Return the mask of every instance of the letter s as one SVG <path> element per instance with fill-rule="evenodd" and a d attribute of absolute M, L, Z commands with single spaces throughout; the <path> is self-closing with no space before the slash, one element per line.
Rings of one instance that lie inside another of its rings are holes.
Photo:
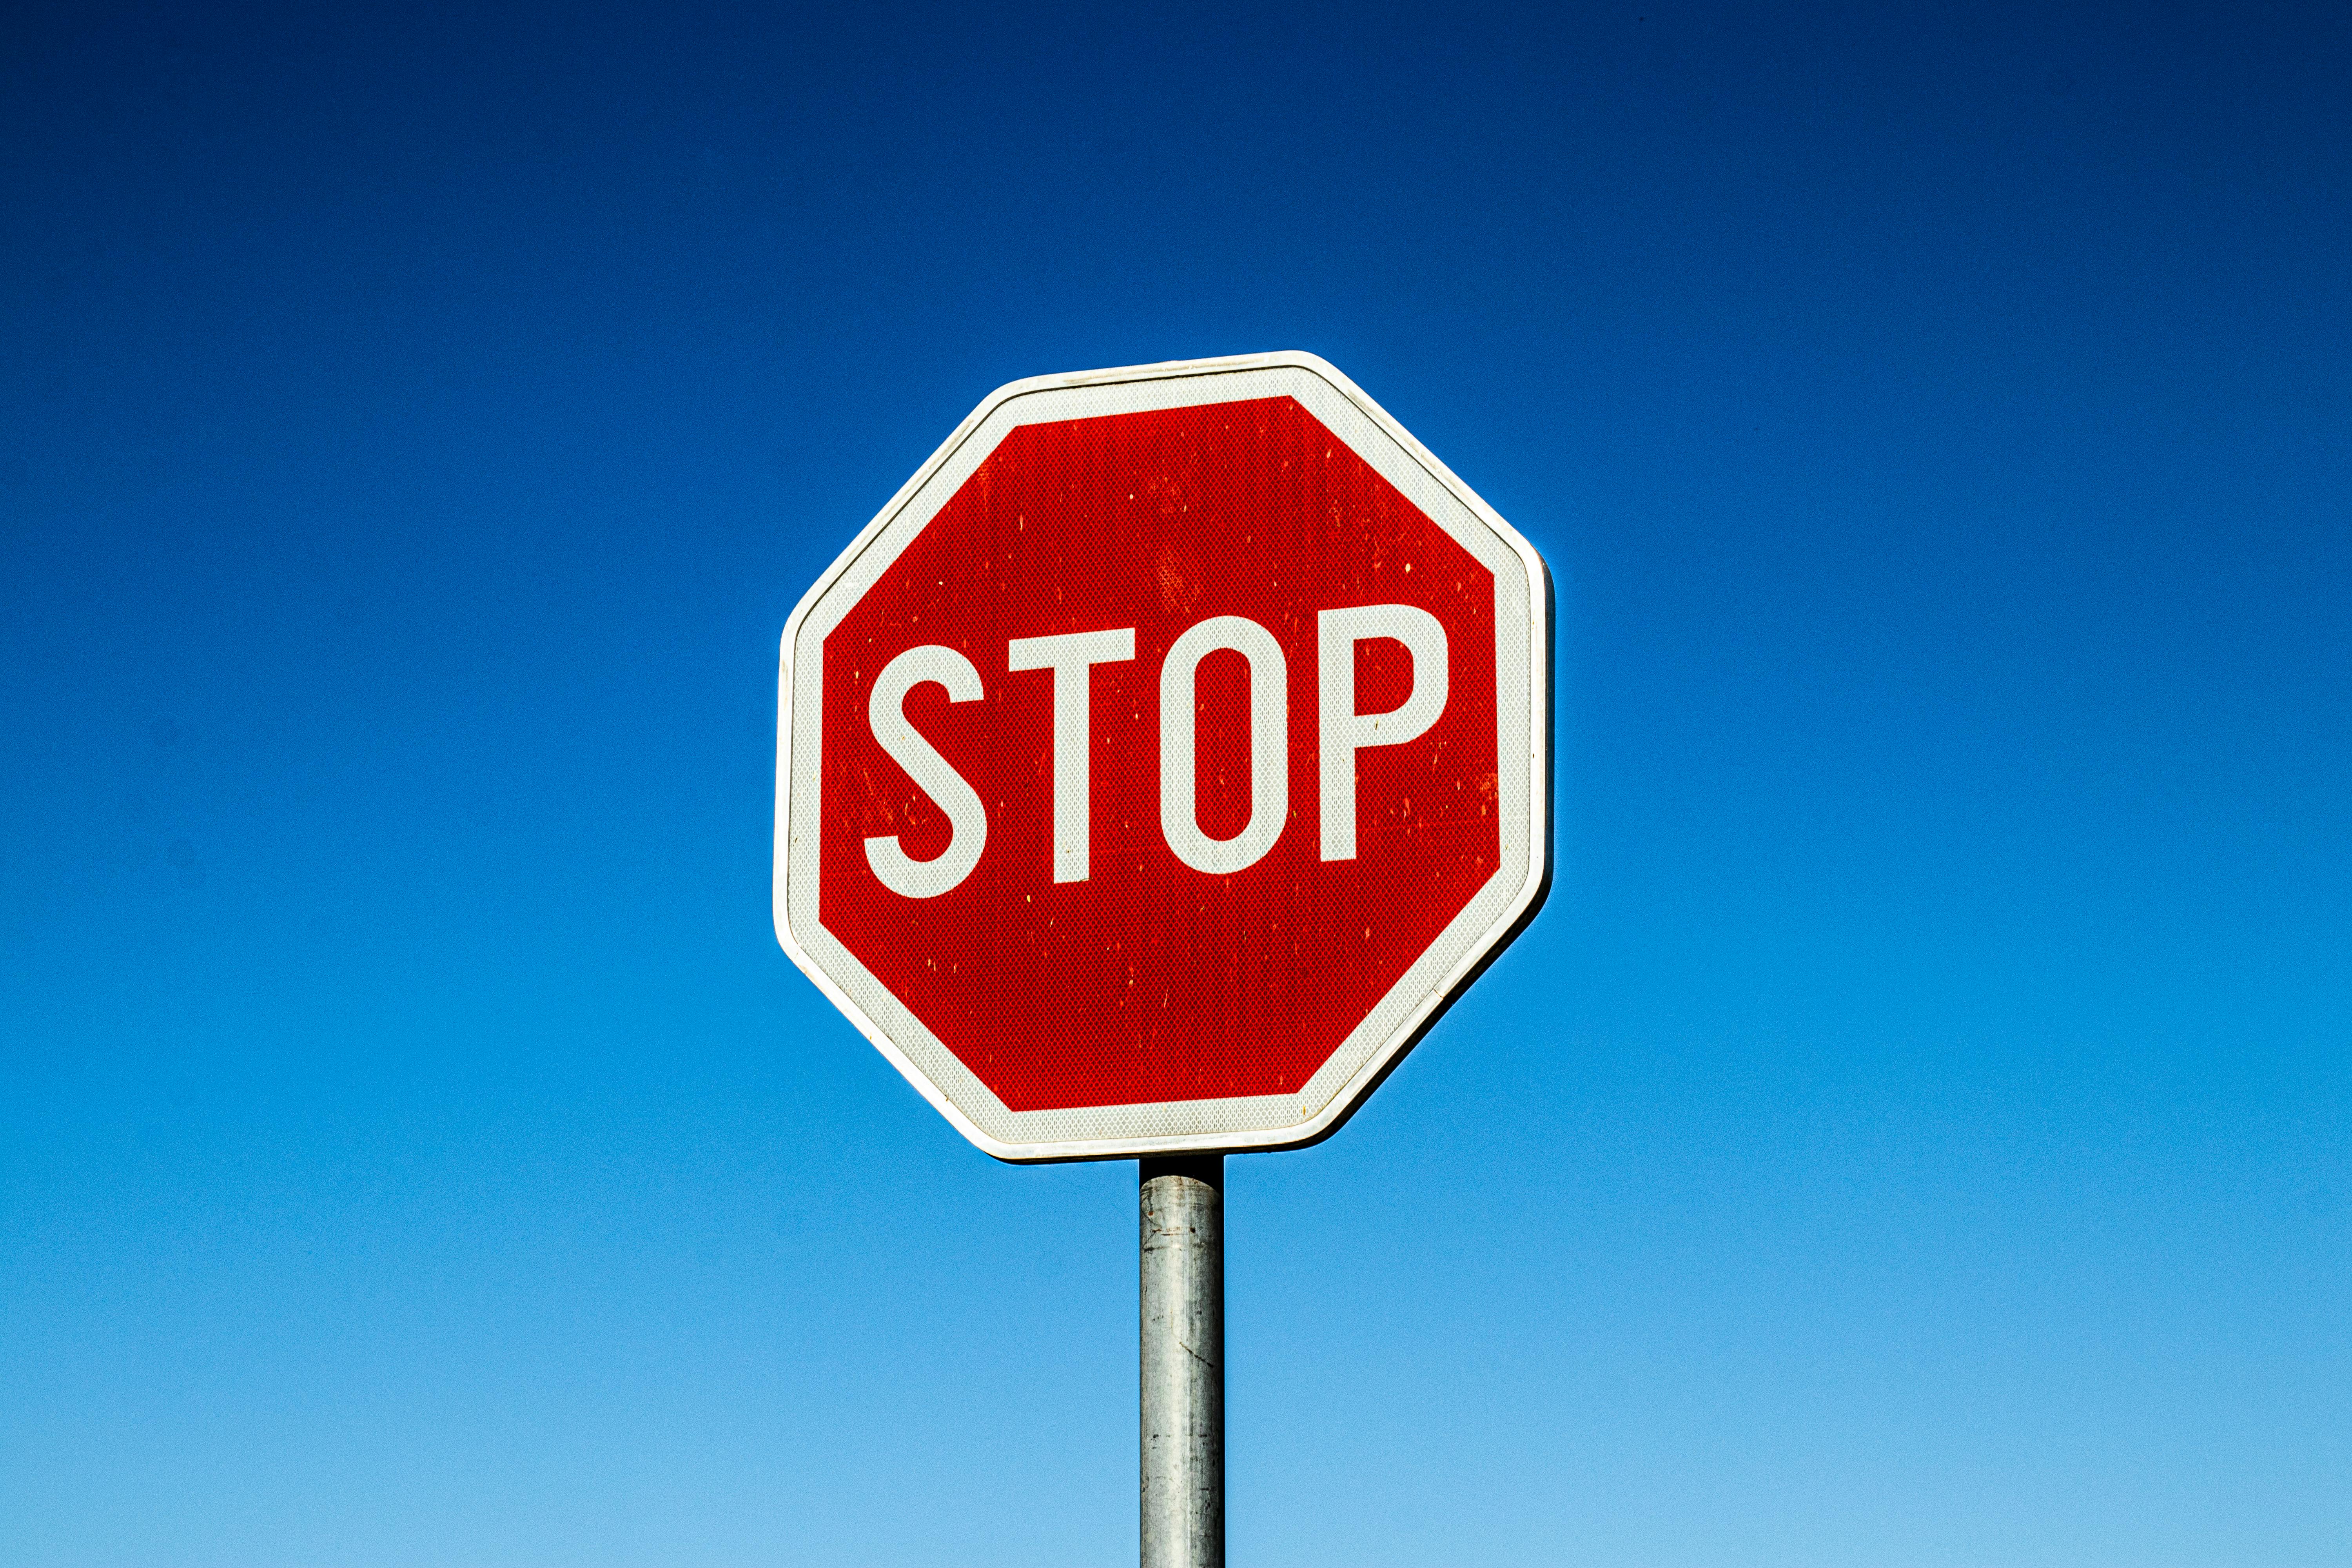
<path fill-rule="evenodd" d="M 878 745 L 948 816 L 951 835 L 947 847 L 932 859 L 919 862 L 906 855 L 897 836 L 869 837 L 863 841 L 868 864 L 883 885 L 903 897 L 918 899 L 937 897 L 957 887 L 977 865 L 984 846 L 987 824 L 984 805 L 970 784 L 908 721 L 904 711 L 905 696 L 915 687 L 930 681 L 941 684 L 952 702 L 974 700 L 984 695 L 982 681 L 972 664 L 961 653 L 937 644 L 908 649 L 891 660 L 878 675 L 868 697 L 869 723 Z"/>

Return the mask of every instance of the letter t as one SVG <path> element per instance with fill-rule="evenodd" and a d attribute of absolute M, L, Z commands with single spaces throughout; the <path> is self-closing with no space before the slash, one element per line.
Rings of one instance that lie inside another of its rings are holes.
<path fill-rule="evenodd" d="M 1008 670 L 1018 671 L 1049 668 L 1054 672 L 1053 727 L 1054 754 L 1053 858 L 1055 883 L 1084 881 L 1089 877 L 1090 815 L 1090 668 L 1094 664 L 1131 660 L 1134 656 L 1134 628 L 1017 638 L 1008 642 Z"/>

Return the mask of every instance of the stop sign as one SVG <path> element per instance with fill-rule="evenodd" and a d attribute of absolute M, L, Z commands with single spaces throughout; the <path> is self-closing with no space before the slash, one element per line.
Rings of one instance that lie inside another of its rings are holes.
<path fill-rule="evenodd" d="M 1013 384 L 985 400 L 812 588 L 787 623 L 782 652 L 773 913 L 782 947 L 929 1100 L 984 1151 L 1011 1161 L 1295 1146 L 1330 1132 L 1540 903 L 1549 881 L 1549 582 L 1536 551 L 1345 377 L 1315 356 L 1286 353 L 1042 378 Z"/>

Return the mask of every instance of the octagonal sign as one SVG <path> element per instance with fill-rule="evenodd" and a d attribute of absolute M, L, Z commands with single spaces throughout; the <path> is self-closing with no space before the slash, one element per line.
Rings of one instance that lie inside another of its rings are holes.
<path fill-rule="evenodd" d="M 788 622 L 782 650 L 773 914 L 782 947 L 940 1111 L 985 1152 L 1011 1161 L 1295 1146 L 1331 1132 L 1539 904 L 1548 884 L 1549 590 L 1536 551 L 1345 377 L 1314 356 L 1286 353 L 1040 378 L 1003 387 L 973 413 L 811 589 Z"/>

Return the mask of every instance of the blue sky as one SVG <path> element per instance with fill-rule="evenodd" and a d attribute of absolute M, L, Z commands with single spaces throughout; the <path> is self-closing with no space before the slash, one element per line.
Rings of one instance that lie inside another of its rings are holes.
<path fill-rule="evenodd" d="M 1541 11 L 16 7 L 0 42 L 0 1563 L 531 1565 L 1118 1562 L 1134 1550 L 1133 1167 L 1004 1168 L 965 1146 L 775 950 L 767 911 L 775 636 L 803 587 L 976 401 L 1018 375 L 1278 347 L 1315 351 L 1356 378 L 1545 552 L 1559 580 L 1559 880 L 1545 915 L 1333 1142 L 1231 1163 L 1230 1348 L 1233 1555 L 1261 1563 L 2323 1564 L 2352 1558 L 2352 26 L 2325 7 L 1670 7 Z"/>

